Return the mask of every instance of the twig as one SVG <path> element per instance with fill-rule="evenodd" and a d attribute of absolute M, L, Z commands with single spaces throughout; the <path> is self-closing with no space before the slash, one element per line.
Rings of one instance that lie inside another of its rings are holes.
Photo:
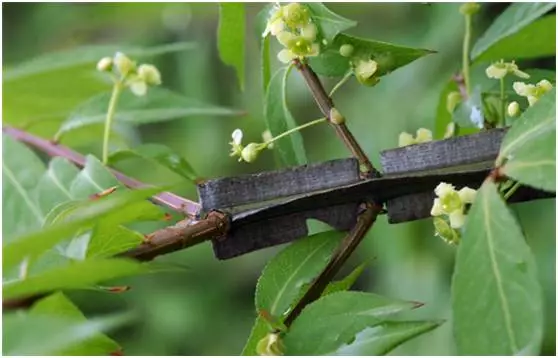
<path fill-rule="evenodd" d="M 363 170 L 363 175 L 366 177 L 372 177 L 379 176 L 378 172 L 373 166 L 368 158 L 348 128 L 345 124 L 335 124 L 330 121 L 330 111 L 334 106 L 333 102 L 325 90 L 321 82 L 314 71 L 305 63 L 299 60 L 294 60 L 295 65 L 305 80 L 313 96 L 321 111 L 335 129 L 337 134 L 349 149 L 355 158 L 357 158 Z"/>
<path fill-rule="evenodd" d="M 360 243 L 368 231 L 372 226 L 382 209 L 380 205 L 365 203 L 366 208 L 362 214 L 358 217 L 357 223 L 350 232 L 344 239 L 331 259 L 326 267 L 313 282 L 302 298 L 298 302 L 295 306 L 289 313 L 283 322 L 288 328 L 307 305 L 319 298 L 327 286 Z"/>
<path fill-rule="evenodd" d="M 226 234 L 229 228 L 229 219 L 227 215 L 217 211 L 211 211 L 205 219 L 198 221 L 194 221 L 191 219 L 185 219 L 172 226 L 158 230 L 147 236 L 147 241 L 136 248 L 127 251 L 116 256 L 135 259 L 141 261 L 149 261 L 160 255 L 184 249 L 198 244 L 208 240 L 219 238 Z M 49 292 L 32 296 L 14 299 L 2 300 L 2 306 L 3 310 L 9 310 L 26 308 L 30 307 L 33 303 L 49 294 Z"/>
<path fill-rule="evenodd" d="M 57 156 L 63 157 L 81 167 L 85 166 L 85 157 L 69 148 L 33 135 L 22 130 L 8 126 L 3 126 L 3 132 L 8 135 L 17 140 L 23 142 L 36 148 L 52 157 Z M 201 207 L 199 203 L 186 199 L 169 192 L 165 192 L 155 195 L 152 199 L 154 202 L 191 217 L 195 217 L 199 214 Z M 129 188 L 137 189 L 149 186 L 112 169 L 109 169 L 117 179 Z"/>

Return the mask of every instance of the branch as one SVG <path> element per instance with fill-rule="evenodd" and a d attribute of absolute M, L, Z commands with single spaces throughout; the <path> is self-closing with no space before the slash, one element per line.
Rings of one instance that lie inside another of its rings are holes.
<path fill-rule="evenodd" d="M 3 132 L 13 138 L 36 148 L 52 157 L 58 156 L 66 159 L 81 167 L 85 167 L 85 157 L 69 148 L 47 140 L 38 137 L 19 129 L 8 126 L 3 126 Z M 195 217 L 200 211 L 201 207 L 199 203 L 186 199 L 169 192 L 164 192 L 152 197 L 153 201 L 159 204 L 186 215 L 190 217 Z M 112 169 L 109 168 L 113 175 L 121 182 L 128 187 L 134 189 L 142 188 L 149 186 Z"/>
<path fill-rule="evenodd" d="M 307 64 L 299 60 L 294 60 L 294 63 L 306 82 L 315 100 L 324 116 L 328 119 L 329 123 L 335 128 L 337 134 L 351 152 L 354 157 L 358 159 L 359 163 L 363 169 L 363 173 L 365 177 L 374 177 L 379 176 L 379 172 L 375 169 L 353 135 L 345 124 L 336 124 L 331 121 L 330 117 L 330 113 L 334 106 L 332 99 L 328 95 L 316 74 Z"/>
<path fill-rule="evenodd" d="M 149 261 L 160 255 L 184 249 L 198 244 L 208 240 L 219 238 L 226 234 L 229 228 L 229 219 L 227 215 L 217 211 L 213 211 L 208 214 L 206 219 L 195 221 L 191 219 L 187 219 L 180 221 L 172 226 L 158 230 L 147 236 L 146 242 L 137 247 L 115 256 L 130 258 L 141 261 Z M 33 303 L 49 294 L 51 292 L 47 292 L 33 296 L 14 299 L 2 300 L 2 306 L 3 310 L 21 309 L 30 307 Z"/>
<path fill-rule="evenodd" d="M 382 207 L 375 204 L 366 203 L 364 212 L 359 215 L 357 223 L 345 238 L 336 251 L 325 268 L 313 282 L 302 298 L 298 302 L 285 319 L 284 323 L 288 328 L 307 305 L 318 299 L 340 269 L 355 250 L 374 223 L 377 217 L 382 212 Z"/>

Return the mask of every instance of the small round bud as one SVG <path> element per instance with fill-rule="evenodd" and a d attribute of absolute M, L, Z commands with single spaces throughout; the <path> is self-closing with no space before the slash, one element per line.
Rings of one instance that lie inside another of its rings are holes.
<path fill-rule="evenodd" d="M 259 152 L 259 145 L 256 143 L 250 143 L 244 148 L 243 149 L 241 153 L 241 157 L 245 162 L 249 163 L 253 162 L 257 159 Z"/>
<path fill-rule="evenodd" d="M 447 111 L 451 114 L 455 109 L 458 104 L 462 101 L 462 97 L 460 93 L 456 91 L 453 91 L 448 94 L 446 101 L 446 107 Z"/>
<path fill-rule="evenodd" d="M 143 79 L 148 85 L 160 85 L 161 83 L 161 77 L 160 73 L 156 67 L 150 64 L 141 64 L 138 69 L 138 73 L 139 77 Z"/>
<path fill-rule="evenodd" d="M 355 75 L 357 79 L 361 84 L 369 86 L 373 86 L 379 82 L 379 78 L 374 76 L 378 69 L 378 65 L 376 61 L 373 60 L 363 61 L 361 59 L 355 68 Z"/>
<path fill-rule="evenodd" d="M 103 57 L 97 64 L 97 70 L 101 72 L 107 72 L 112 70 L 113 61 L 112 58 L 108 57 Z"/>
<path fill-rule="evenodd" d="M 352 54 L 354 50 L 354 48 L 352 45 L 348 44 L 345 44 L 340 47 L 339 52 L 342 56 L 346 57 L 350 57 Z"/>
<path fill-rule="evenodd" d="M 472 2 L 470 2 L 462 5 L 459 10 L 461 14 L 466 15 L 472 15 L 478 12 L 480 8 L 480 5 L 476 3 Z"/>
<path fill-rule="evenodd" d="M 520 112 L 520 108 L 518 102 L 514 101 L 510 103 L 507 108 L 507 112 L 510 117 L 516 117 Z"/>
<path fill-rule="evenodd" d="M 546 92 L 551 91 L 553 88 L 553 86 L 550 81 L 544 79 L 537 83 L 537 87 L 539 87 L 543 89 L 545 93 Z"/>
<path fill-rule="evenodd" d="M 445 139 L 453 137 L 455 135 L 457 127 L 455 123 L 456 122 L 450 122 L 446 127 L 446 129 L 443 138 Z"/>
<path fill-rule="evenodd" d="M 416 143 L 423 143 L 432 141 L 433 136 L 431 131 L 430 130 L 423 128 L 421 128 L 417 130 L 416 139 L 415 138 Z"/>
<path fill-rule="evenodd" d="M 330 121 L 335 124 L 339 125 L 344 123 L 345 121 L 345 117 L 334 107 L 330 109 L 329 117 Z"/>
<path fill-rule="evenodd" d="M 114 57 L 114 64 L 119 72 L 123 77 L 128 75 L 131 72 L 135 70 L 135 63 L 125 55 L 121 52 L 117 52 Z"/>
<path fill-rule="evenodd" d="M 398 145 L 400 147 L 402 147 L 410 145 L 415 144 L 415 141 L 414 136 L 406 132 L 402 132 L 399 136 Z"/>

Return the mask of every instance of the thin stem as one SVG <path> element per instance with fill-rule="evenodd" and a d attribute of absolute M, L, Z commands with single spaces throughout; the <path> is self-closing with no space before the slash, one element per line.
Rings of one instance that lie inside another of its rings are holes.
<path fill-rule="evenodd" d="M 472 15 L 466 13 L 465 18 L 465 33 L 463 43 L 462 66 L 462 70 L 466 91 L 468 97 L 470 94 L 470 61 L 469 57 L 470 49 L 471 34 L 472 24 Z"/>
<path fill-rule="evenodd" d="M 340 88 L 351 78 L 353 74 L 352 70 L 349 70 L 344 76 L 333 88 L 330 92 L 328 97 L 332 97 L 335 92 Z"/>
<path fill-rule="evenodd" d="M 501 121 L 501 125 L 504 126 L 506 125 L 506 113 L 505 98 L 506 100 L 505 91 L 505 81 L 503 76 L 500 80 L 500 92 L 501 108 L 502 116 Z"/>
<path fill-rule="evenodd" d="M 318 119 L 317 119 L 286 131 L 270 140 L 263 143 L 266 146 L 276 141 L 277 140 L 297 131 L 299 131 L 305 128 L 327 121 L 327 118 L 323 117 Z"/>
<path fill-rule="evenodd" d="M 107 113 L 105 124 L 103 140 L 102 163 L 106 165 L 108 162 L 109 147 L 109 143 L 111 127 L 117 104 L 119 96 L 123 89 L 123 85 L 122 81 L 116 81 L 114 85 L 108 108 Z"/>
<path fill-rule="evenodd" d="M 288 328 L 307 305 L 318 299 L 328 285 L 360 243 L 370 228 L 371 228 L 383 207 L 373 204 L 367 203 L 364 204 L 366 208 L 363 213 L 359 215 L 358 220 L 356 224 L 351 231 L 343 240 L 323 271 L 316 278 L 302 297 L 288 314 L 284 321 L 284 323 Z"/>
<path fill-rule="evenodd" d="M 52 157 L 58 156 L 66 159 L 80 167 L 84 167 L 86 161 L 83 155 L 76 152 L 69 148 L 33 135 L 22 130 L 8 126 L 3 126 L 2 131 L 6 134 L 17 140 L 36 148 Z M 191 217 L 197 216 L 201 210 L 200 204 L 169 192 L 162 192 L 152 197 L 152 201 L 169 208 L 173 210 Z M 121 182 L 128 187 L 136 189 L 148 186 L 113 169 L 110 169 L 113 175 Z"/>
<path fill-rule="evenodd" d="M 504 199 L 507 200 L 514 194 L 521 185 L 519 182 L 515 182 L 515 183 L 503 196 Z"/>

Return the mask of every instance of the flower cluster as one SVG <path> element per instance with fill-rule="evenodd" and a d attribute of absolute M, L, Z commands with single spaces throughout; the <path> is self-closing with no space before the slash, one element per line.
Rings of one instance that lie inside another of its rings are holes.
<path fill-rule="evenodd" d="M 514 75 L 520 78 L 527 79 L 531 77 L 528 74 L 520 70 L 514 61 L 507 63 L 502 60 L 498 62 L 494 63 L 485 69 L 487 77 L 494 79 L 503 79 L 506 75 L 511 74 L 509 75 Z"/>
<path fill-rule="evenodd" d="M 266 148 L 272 148 L 267 142 L 263 143 L 250 143 L 245 146 L 242 145 L 243 132 L 239 129 L 235 129 L 232 134 L 232 142 L 229 143 L 232 147 L 230 155 L 231 157 L 235 156 L 239 156 L 239 161 L 244 161 L 248 163 L 254 162 L 257 158 L 260 152 Z M 270 136 L 270 134 L 268 135 L 264 132 L 263 138 Z"/>
<path fill-rule="evenodd" d="M 429 129 L 421 128 L 416 131 L 416 137 L 409 133 L 405 132 L 400 133 L 399 138 L 399 147 L 402 147 L 414 144 L 422 143 L 432 141 L 432 133 Z"/>
<path fill-rule="evenodd" d="M 141 96 L 145 95 L 149 86 L 161 85 L 161 76 L 157 68 L 150 64 L 142 64 L 137 67 L 136 63 L 121 52 L 117 52 L 113 58 L 107 57 L 102 58 L 97 64 L 97 70 L 101 72 L 111 72 L 116 75 L 115 82 L 121 83 L 125 86 L 129 87 L 132 92 L 137 96 Z"/>
<path fill-rule="evenodd" d="M 270 34 L 275 37 L 285 48 L 278 53 L 278 59 L 284 63 L 288 63 L 294 59 L 301 59 L 307 57 L 316 56 L 320 53 L 320 48 L 319 44 L 316 40 L 317 36 L 317 29 L 316 25 L 312 23 L 309 10 L 306 6 L 299 3 L 291 3 L 284 6 L 275 6 L 267 23 L 267 26 L 263 34 L 264 37 Z"/>
<path fill-rule="evenodd" d="M 455 243 L 459 240 L 460 234 L 456 229 L 461 229 L 465 223 L 468 206 L 474 202 L 476 195 L 476 190 L 472 189 L 468 187 L 464 187 L 458 191 L 450 184 L 442 182 L 435 189 L 436 198 L 430 213 L 434 218 L 434 223 L 436 230 L 436 235 L 451 243 Z M 446 217 L 449 221 L 449 226 L 447 220 L 443 217 Z"/>
<path fill-rule="evenodd" d="M 543 79 L 535 85 L 531 84 L 526 84 L 523 82 L 516 82 L 512 85 L 514 90 L 519 96 L 526 97 L 530 106 L 534 105 L 543 95 L 553 89 L 553 85 L 547 79 Z"/>

